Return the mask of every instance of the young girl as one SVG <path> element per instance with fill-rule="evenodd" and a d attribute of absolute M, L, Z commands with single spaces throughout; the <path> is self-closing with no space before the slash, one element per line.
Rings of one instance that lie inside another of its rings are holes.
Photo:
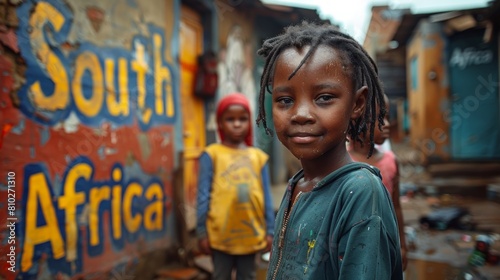
<path fill-rule="evenodd" d="M 364 162 L 376 167 L 380 170 L 382 176 L 382 180 L 390 195 L 394 206 L 398 222 L 398 226 L 400 238 L 401 252 L 403 263 L 403 270 L 406 270 L 407 260 L 406 256 L 407 250 L 404 229 L 404 221 L 400 202 L 399 179 L 399 173 L 398 162 L 393 152 L 389 150 L 381 151 L 376 145 L 370 157 L 367 157 L 370 151 L 370 146 L 364 143 L 369 143 L 368 134 L 365 134 L 363 141 L 349 141 L 349 153 L 354 161 Z M 373 142 L 378 145 L 382 145 L 389 137 L 390 130 L 388 118 L 384 118 L 384 121 L 380 128 L 374 130 Z M 389 108 L 389 98 L 384 94 L 385 107 Z"/>
<path fill-rule="evenodd" d="M 255 254 L 260 251 L 269 251 L 274 233 L 274 212 L 271 199 L 268 160 L 268 155 L 259 149 L 252 146 L 252 135 L 250 109 L 248 101 L 243 94 L 235 93 L 225 97 L 219 102 L 216 114 L 219 134 L 222 143 L 210 144 L 201 156 L 199 162 L 200 166 L 197 205 L 197 234 L 200 249 L 203 253 L 212 254 L 214 268 L 213 279 L 231 280 L 232 268 L 236 268 L 237 279 L 255 279 Z"/>
<path fill-rule="evenodd" d="M 267 279 L 402 279 L 401 258 L 397 222 L 389 195 L 382 183 L 378 171 L 366 164 L 353 162 L 346 149 L 346 136 L 357 139 L 360 131 L 367 128 L 372 136 L 377 115 L 376 104 L 383 108 L 383 93 L 379 82 L 376 65 L 359 44 L 349 36 L 342 33 L 332 26 L 305 23 L 301 25 L 288 27 L 283 34 L 265 41 L 259 53 L 267 59 L 261 80 L 259 121 L 267 129 L 263 104 L 266 88 L 272 95 L 272 113 L 276 134 L 285 147 L 301 161 L 302 169 L 292 177 L 279 209 L 275 227 L 279 233 L 273 242 Z M 378 115 L 379 120 L 386 112 L 382 109 Z"/>

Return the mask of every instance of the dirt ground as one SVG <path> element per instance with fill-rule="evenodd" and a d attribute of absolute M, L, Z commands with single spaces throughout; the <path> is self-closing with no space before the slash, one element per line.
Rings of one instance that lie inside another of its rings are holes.
<path fill-rule="evenodd" d="M 413 236 L 414 240 L 414 248 L 409 253 L 409 264 L 405 274 L 405 280 L 464 279 L 500 279 L 500 267 L 499 263 L 473 267 L 469 264 L 469 260 L 474 251 L 476 244 L 476 239 L 480 236 L 487 236 L 491 242 L 489 252 L 491 256 L 498 256 L 500 252 L 500 193 L 493 191 L 500 188 L 500 164 L 493 162 L 462 162 L 429 164 L 422 161 L 422 152 L 412 148 L 405 143 L 393 144 L 393 149 L 399 160 L 401 174 L 400 178 L 401 202 L 406 229 L 407 243 Z M 422 217 L 427 217 L 450 210 L 462 209 L 464 214 L 457 224 L 428 229 L 427 224 L 421 222 Z"/>

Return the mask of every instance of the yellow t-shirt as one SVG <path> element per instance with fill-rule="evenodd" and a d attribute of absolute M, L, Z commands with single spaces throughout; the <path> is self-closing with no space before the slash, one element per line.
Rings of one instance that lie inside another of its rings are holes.
<path fill-rule="evenodd" d="M 213 166 L 213 178 L 210 196 L 210 201 L 206 224 L 209 241 L 212 248 L 231 254 L 248 254 L 257 252 L 266 246 L 265 237 L 266 233 L 265 210 L 264 192 L 262 183 L 261 172 L 268 159 L 268 155 L 256 147 L 249 147 L 245 149 L 235 149 L 219 144 L 212 144 L 205 150 L 212 160 Z"/>

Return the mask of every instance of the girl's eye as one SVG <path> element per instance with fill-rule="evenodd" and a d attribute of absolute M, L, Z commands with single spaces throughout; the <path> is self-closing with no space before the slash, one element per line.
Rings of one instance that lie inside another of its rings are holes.
<path fill-rule="evenodd" d="M 284 105 L 288 105 L 292 103 L 293 103 L 293 99 L 289 97 L 281 97 L 277 99 L 276 98 L 276 102 L 281 104 Z"/>
<path fill-rule="evenodd" d="M 324 94 L 322 95 L 321 95 L 316 99 L 318 103 L 327 103 L 331 102 L 334 98 L 335 97 L 329 94 Z"/>

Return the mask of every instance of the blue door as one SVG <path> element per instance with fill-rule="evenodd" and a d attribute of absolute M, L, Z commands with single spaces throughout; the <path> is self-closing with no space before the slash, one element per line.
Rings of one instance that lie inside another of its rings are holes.
<path fill-rule="evenodd" d="M 455 159 L 469 160 L 482 159 L 500 159 L 500 120 L 498 83 L 499 79 L 497 38 L 493 38 L 490 43 L 483 43 L 483 37 L 484 31 L 476 31 L 469 33 L 460 33 L 450 38 L 448 49 L 448 58 L 451 101 L 450 129 L 451 135 L 451 156 Z"/>

